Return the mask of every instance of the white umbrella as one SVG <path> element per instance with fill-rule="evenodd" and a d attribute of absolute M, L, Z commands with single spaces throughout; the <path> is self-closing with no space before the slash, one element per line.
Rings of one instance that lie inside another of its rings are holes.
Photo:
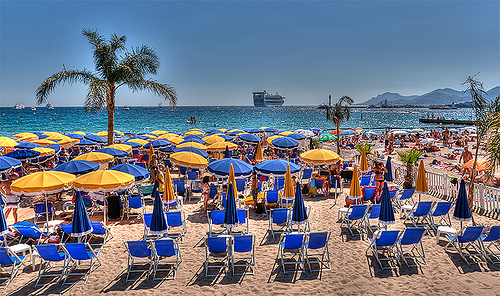
<path fill-rule="evenodd" d="M 409 133 L 406 131 L 401 130 L 398 130 L 390 132 L 395 135 L 406 135 Z"/>
<path fill-rule="evenodd" d="M 426 138 L 422 140 L 421 139 L 420 144 L 426 144 L 435 142 L 435 139 L 431 138 Z"/>

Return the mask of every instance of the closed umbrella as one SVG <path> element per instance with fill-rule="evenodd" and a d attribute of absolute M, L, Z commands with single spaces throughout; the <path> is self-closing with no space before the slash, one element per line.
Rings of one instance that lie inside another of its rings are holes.
<path fill-rule="evenodd" d="M 232 183 L 233 185 L 233 191 L 235 198 L 237 195 L 237 190 L 235 176 L 234 168 L 232 164 L 231 163 L 228 178 L 228 183 Z"/>
<path fill-rule="evenodd" d="M 164 190 L 163 199 L 166 201 L 168 206 L 175 206 L 178 204 L 172 205 L 172 204 L 176 199 L 172 183 L 170 172 L 168 167 L 166 167 L 165 175 L 164 180 Z"/>
<path fill-rule="evenodd" d="M 9 232 L 8 227 L 4 213 L 1 203 L 0 204 L 0 236 L 3 236 Z M 6 247 L 7 241 L 8 240 L 4 238 L 3 241 L 3 242 Z"/>
<path fill-rule="evenodd" d="M 7 156 L 0 156 L 0 173 L 3 173 L 8 171 L 14 168 L 18 167 L 22 165 L 22 163 L 20 160 Z"/>
<path fill-rule="evenodd" d="M 81 191 L 77 191 L 75 201 L 75 206 L 73 215 L 72 226 L 71 237 L 77 237 L 79 241 L 80 238 L 92 232 L 93 228 L 84 204 Z"/>
<path fill-rule="evenodd" d="M 467 196 L 466 185 L 465 187 L 465 182 L 462 178 L 460 185 L 458 194 L 457 198 L 453 215 L 453 218 L 460 221 L 461 225 L 461 229 L 463 221 L 470 221 L 472 218 L 472 216 Z"/>
<path fill-rule="evenodd" d="M 254 158 L 257 162 L 261 162 L 264 161 L 264 158 L 261 146 L 261 145 L 260 141 L 257 145 L 256 150 L 254 157 Z"/>
<path fill-rule="evenodd" d="M 387 183 L 384 183 L 384 185 L 381 196 L 381 203 L 380 208 L 379 223 L 385 226 L 386 230 L 387 229 L 387 225 L 394 224 L 396 223 L 394 214 L 394 210 L 392 204 Z"/>
<path fill-rule="evenodd" d="M 384 179 L 389 182 L 393 182 L 392 167 L 391 157 L 389 156 L 388 156 L 386 164 L 386 168 L 388 172 L 386 173 L 384 173 Z"/>
<path fill-rule="evenodd" d="M 90 172 L 95 171 L 99 169 L 99 164 L 94 162 L 83 160 L 73 160 L 58 165 L 51 170 L 55 171 L 59 171 L 68 173 L 76 175 L 80 174 L 84 174 Z"/>
<path fill-rule="evenodd" d="M 230 152 L 228 147 L 226 145 L 226 148 L 224 152 L 224 158 L 231 158 L 231 152 Z"/>
<path fill-rule="evenodd" d="M 362 174 L 363 174 L 369 171 L 369 169 L 367 161 L 366 151 L 363 149 L 362 151 L 360 165 L 360 170 Z"/>
<path fill-rule="evenodd" d="M 227 198 L 225 212 L 224 223 L 229 233 L 231 232 L 231 228 L 237 226 L 238 224 L 238 219 L 236 207 L 236 203 L 234 191 L 234 185 L 231 181 L 228 186 Z"/>
<path fill-rule="evenodd" d="M 420 200 L 420 194 L 427 194 L 428 192 L 428 187 L 425 169 L 423 160 L 421 160 L 419 167 L 418 173 L 416 186 L 415 191 L 417 193 L 419 193 L 419 202 Z"/>
<path fill-rule="evenodd" d="M 283 194 L 283 198 L 289 199 L 293 198 L 295 193 L 294 192 L 293 183 L 290 170 L 290 166 L 288 165 L 286 170 L 285 179 L 284 190 Z"/>
<path fill-rule="evenodd" d="M 357 167 L 358 166 L 354 165 L 353 172 L 353 174 L 351 182 L 350 191 L 349 195 L 351 198 L 356 200 L 362 197 L 362 192 L 359 180 L 358 171 Z"/>
<path fill-rule="evenodd" d="M 164 234 L 168 232 L 168 227 L 166 218 L 165 214 L 163 210 L 163 204 L 158 189 L 159 185 L 159 181 L 155 181 L 153 189 L 152 195 L 154 199 L 154 204 L 153 211 L 151 219 L 150 232 L 151 234 L 159 236 Z"/>
<path fill-rule="evenodd" d="M 293 224 L 297 224 L 298 226 L 298 230 L 300 233 L 300 225 L 307 223 L 308 217 L 306 209 L 303 198 L 302 193 L 301 187 L 299 182 L 296 183 L 295 194 L 295 198 L 293 207 L 292 212 L 292 219 L 291 223 Z"/>

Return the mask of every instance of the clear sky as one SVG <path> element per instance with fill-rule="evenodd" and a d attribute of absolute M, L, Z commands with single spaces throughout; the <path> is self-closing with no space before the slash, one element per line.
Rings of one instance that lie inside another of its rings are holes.
<path fill-rule="evenodd" d="M 19 101 L 28 106 L 35 105 L 35 90 L 45 78 L 62 69 L 93 69 L 91 46 L 81 34 L 83 28 L 96 29 L 107 38 L 113 33 L 128 36 L 127 48 L 144 44 L 154 47 L 161 59 L 162 64 L 158 75 L 150 77 L 160 82 L 172 84 L 177 91 L 180 105 L 252 105 L 252 91 L 264 89 L 286 95 L 286 105 L 312 105 L 326 102 L 329 94 L 335 99 L 347 94 L 358 103 L 384 92 L 397 92 L 403 95 L 422 94 L 440 88 L 464 89 L 460 84 L 469 76 L 481 72 L 476 78 L 482 81 L 487 89 L 500 85 L 500 1 L 219 1 L 2 1 L 0 5 L 1 13 L 0 106 L 12 106 Z M 58 87 L 49 99 L 54 106 L 83 106 L 86 87 L 82 85 Z M 122 88 L 117 91 L 117 105 L 156 105 L 162 100 L 147 92 L 134 93 Z"/>

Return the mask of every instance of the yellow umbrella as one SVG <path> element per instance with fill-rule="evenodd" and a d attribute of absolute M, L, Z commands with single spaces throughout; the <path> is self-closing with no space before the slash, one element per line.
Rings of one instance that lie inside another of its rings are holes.
<path fill-rule="evenodd" d="M 153 155 L 154 155 L 154 150 L 153 145 L 150 145 L 149 151 L 148 156 L 149 154 L 149 160 L 151 160 Z"/>
<path fill-rule="evenodd" d="M 73 134 L 74 134 L 85 135 L 83 136 L 87 135 L 87 133 L 80 131 L 76 131 L 78 132 L 73 132 Z"/>
<path fill-rule="evenodd" d="M 283 137 L 279 135 L 275 135 L 268 137 L 266 140 L 266 141 L 268 145 L 272 145 L 272 140 L 277 139 L 275 138 Z"/>
<path fill-rule="evenodd" d="M 198 128 L 192 128 L 187 131 L 199 131 L 204 133 L 204 131 Z"/>
<path fill-rule="evenodd" d="M 50 148 L 41 147 L 37 147 L 32 149 L 34 151 L 40 152 L 40 156 L 44 156 L 51 155 L 55 153 L 55 150 Z"/>
<path fill-rule="evenodd" d="M 165 134 L 169 134 L 167 133 L 169 132 L 160 130 L 156 130 L 151 132 L 150 133 L 160 136 Z"/>
<path fill-rule="evenodd" d="M 228 134 L 236 131 L 243 132 L 245 132 L 243 130 L 239 129 L 230 129 L 232 130 L 227 130 L 226 133 Z"/>
<path fill-rule="evenodd" d="M 62 140 L 57 143 L 62 147 L 69 147 L 78 143 L 79 143 L 79 141 L 78 139 L 74 139 L 67 137 L 70 138 L 66 140 Z"/>
<path fill-rule="evenodd" d="M 184 134 L 187 136 L 188 135 L 205 135 L 205 133 L 201 131 L 193 130 L 195 131 L 190 131 Z"/>
<path fill-rule="evenodd" d="M 95 134 L 102 137 L 105 137 L 105 139 L 108 135 L 108 131 L 102 131 Z M 125 134 L 124 133 L 120 131 L 116 130 L 114 130 L 114 132 L 121 136 Z"/>
<path fill-rule="evenodd" d="M 287 169 L 285 177 L 285 181 L 284 188 L 283 197 L 286 198 L 294 198 L 295 195 L 293 185 L 291 174 L 290 167 L 291 166 L 287 165 Z"/>
<path fill-rule="evenodd" d="M 130 145 L 122 144 L 115 144 L 107 146 L 108 148 L 112 148 L 120 150 L 128 153 L 129 152 L 133 149 L 132 148 Z"/>
<path fill-rule="evenodd" d="M 69 137 L 61 134 L 53 134 L 48 137 L 44 139 L 47 139 L 45 140 L 60 141 L 73 139 Z"/>
<path fill-rule="evenodd" d="M 164 192 L 163 199 L 167 201 L 173 201 L 177 198 L 175 196 L 171 178 L 170 172 L 168 167 L 166 167 L 164 182 Z"/>
<path fill-rule="evenodd" d="M 60 133 L 56 132 L 43 132 L 43 134 L 49 136 L 49 137 L 52 136 L 56 137 L 59 136 L 64 136 Z"/>
<path fill-rule="evenodd" d="M 363 129 L 364 128 L 362 128 L 358 126 L 358 127 L 351 129 L 355 131 L 359 134 Z"/>
<path fill-rule="evenodd" d="M 207 150 L 207 146 L 196 142 L 185 142 L 187 143 L 183 143 L 176 146 L 176 148 L 191 147 L 198 148 L 203 150 Z"/>
<path fill-rule="evenodd" d="M 208 136 L 203 138 L 203 142 L 204 141 L 209 145 L 219 142 L 225 142 L 225 139 L 218 136 L 212 135 L 214 136 Z"/>
<path fill-rule="evenodd" d="M 367 162 L 366 151 L 363 149 L 361 156 L 361 158 L 360 169 L 361 173 L 365 173 L 369 171 L 368 163 Z"/>
<path fill-rule="evenodd" d="M 128 188 L 134 183 L 135 179 L 133 175 L 126 173 L 118 171 L 112 170 L 98 170 L 83 175 L 79 177 L 74 181 L 74 185 L 75 189 L 79 190 L 90 191 L 103 191 L 105 192 L 110 191 L 123 190 Z"/>
<path fill-rule="evenodd" d="M 227 132 L 227 129 L 223 128 L 219 128 L 221 129 L 217 129 L 222 132 Z"/>
<path fill-rule="evenodd" d="M 222 151 L 226 150 L 226 146 L 230 151 L 235 149 L 238 148 L 238 145 L 230 142 L 219 142 L 208 146 L 207 149 L 209 151 Z"/>
<path fill-rule="evenodd" d="M 281 136 L 285 136 L 291 134 L 293 134 L 293 132 L 289 131 L 283 131 L 285 132 L 280 132 L 279 135 Z"/>
<path fill-rule="evenodd" d="M 139 144 L 144 145 L 148 143 L 148 141 L 141 139 L 129 139 L 131 140 L 127 140 L 127 142 L 134 142 Z"/>
<path fill-rule="evenodd" d="M 421 194 L 425 194 L 429 192 L 428 187 L 425 169 L 423 160 L 421 160 L 419 167 L 415 192 Z"/>
<path fill-rule="evenodd" d="M 19 145 L 19 143 L 12 139 L 7 137 L 0 137 L 0 147 L 4 147 L 11 148 L 16 147 L 14 146 Z"/>
<path fill-rule="evenodd" d="M 50 194 L 61 192 L 61 191 L 70 189 L 76 177 L 72 174 L 58 171 L 42 171 L 27 175 L 26 175 L 12 182 L 11 187 L 12 192 L 17 195 L 27 195 Z"/>
<path fill-rule="evenodd" d="M 181 142 L 184 141 L 183 137 L 180 136 L 175 134 L 164 134 L 159 137 L 159 139 L 165 139 L 175 145 L 177 145 Z"/>
<path fill-rule="evenodd" d="M 54 141 L 53 141 L 45 139 L 40 139 L 36 140 L 30 142 L 34 143 L 44 146 L 44 147 L 47 146 L 54 144 L 58 144 Z"/>
<path fill-rule="evenodd" d="M 12 136 L 14 138 L 21 139 L 38 139 L 39 137 L 35 134 L 27 132 L 23 132 L 25 133 L 19 133 Z"/>
<path fill-rule="evenodd" d="M 339 160 L 340 158 L 338 154 L 330 150 L 322 149 L 313 149 L 300 154 L 300 157 L 304 162 L 322 165 L 332 164 Z"/>
<path fill-rule="evenodd" d="M 89 152 L 91 153 L 87 153 L 80 155 L 73 159 L 74 160 L 85 160 L 94 162 L 99 163 L 106 163 L 113 160 L 114 157 L 111 155 L 105 153 L 97 152 Z"/>
<path fill-rule="evenodd" d="M 208 165 L 208 160 L 196 153 L 183 151 L 184 152 L 177 152 L 170 155 L 170 159 L 173 164 L 175 164 L 186 167 L 190 167 L 197 168 L 204 167 Z"/>
<path fill-rule="evenodd" d="M 267 146 L 268 145 L 266 137 L 266 136 L 265 132 L 263 135 L 262 142 L 262 146 Z"/>
<path fill-rule="evenodd" d="M 358 171 L 358 169 L 356 165 L 354 165 L 353 173 L 352 178 L 349 196 L 353 199 L 358 199 L 362 197 L 362 192 L 359 180 Z"/>
<path fill-rule="evenodd" d="M 261 127 L 258 129 L 265 130 L 269 128 L 271 127 L 264 126 L 262 127 Z"/>
<path fill-rule="evenodd" d="M 233 165 L 231 163 L 230 168 L 230 170 L 228 178 L 228 186 L 230 182 L 231 183 L 233 184 L 234 197 L 236 198 L 238 196 L 237 194 L 237 190 L 235 177 Z"/>
<path fill-rule="evenodd" d="M 254 157 L 257 162 L 259 162 L 264 160 L 263 154 L 261 146 L 261 144 L 259 141 L 256 149 L 255 157 Z"/>

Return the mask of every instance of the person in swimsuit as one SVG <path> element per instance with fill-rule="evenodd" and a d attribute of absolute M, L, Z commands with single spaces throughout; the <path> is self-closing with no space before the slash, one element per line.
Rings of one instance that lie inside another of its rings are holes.
<path fill-rule="evenodd" d="M 375 185 L 377 189 L 375 196 L 377 196 L 377 197 L 381 194 L 385 180 L 384 177 L 384 173 L 387 173 L 388 171 L 381 162 L 376 161 L 374 162 L 374 166 L 372 169 L 375 173 Z"/>
<path fill-rule="evenodd" d="M 202 190 L 203 200 L 204 210 L 205 214 L 207 212 L 208 202 L 208 201 L 210 197 L 210 191 L 209 180 L 209 176 L 204 176 L 202 182 L 202 186 L 201 184 Z"/>
<path fill-rule="evenodd" d="M 17 223 L 18 219 L 17 210 L 19 206 L 20 200 L 19 196 L 13 194 L 10 187 L 13 181 L 19 178 L 19 176 L 17 173 L 13 173 L 9 175 L 8 180 L 4 181 L 0 184 L 0 192 L 5 198 L 5 218 L 7 219 L 11 211 L 12 210 L 15 223 Z"/>

